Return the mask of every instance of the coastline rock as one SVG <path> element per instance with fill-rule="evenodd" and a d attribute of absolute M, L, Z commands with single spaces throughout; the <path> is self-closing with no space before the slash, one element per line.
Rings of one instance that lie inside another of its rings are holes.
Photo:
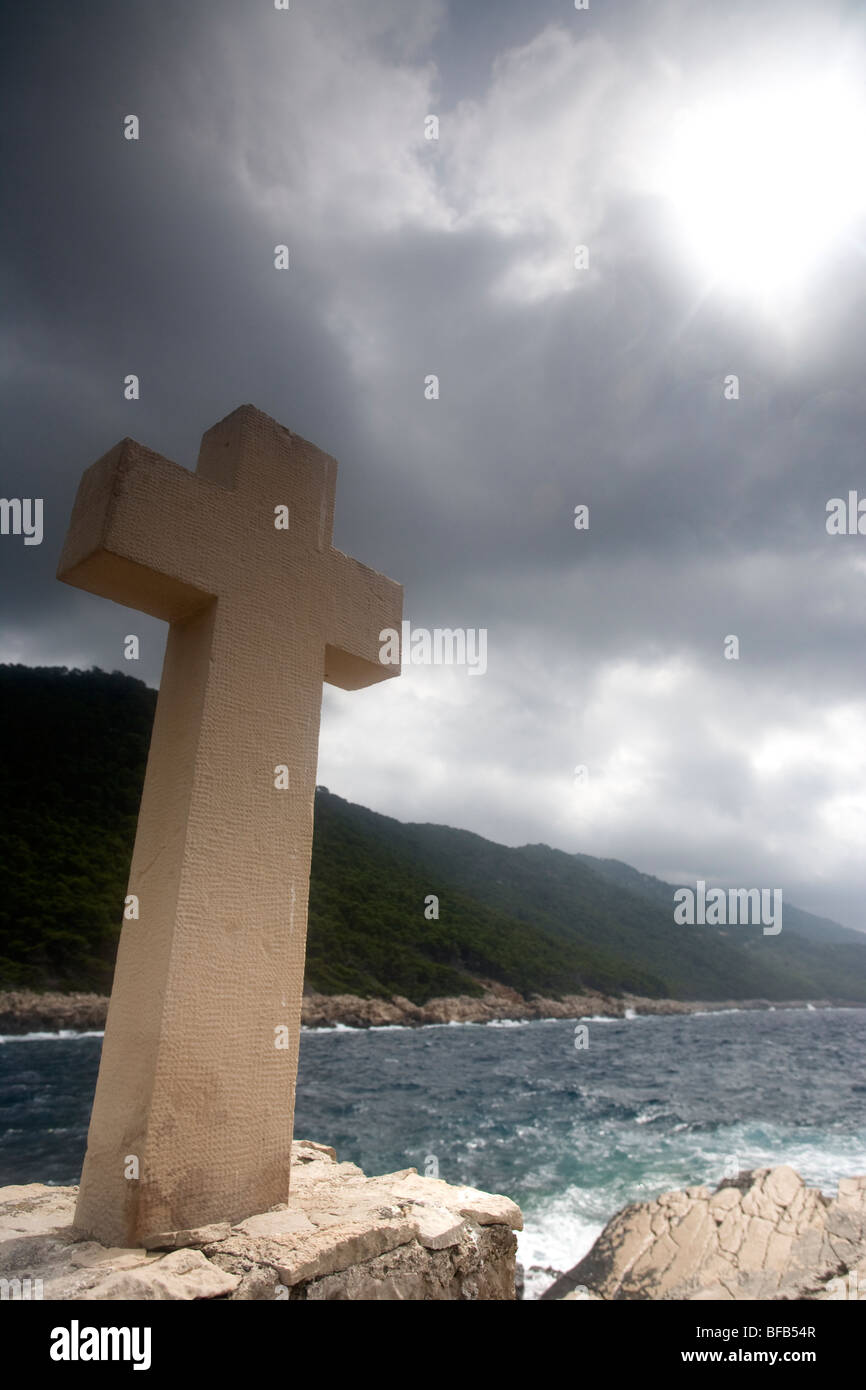
<path fill-rule="evenodd" d="M 13 1287 L 11 1298 L 177 1300 L 211 1299 L 246 1300 L 515 1300 L 516 1240 L 513 1231 L 522 1227 L 521 1211 L 509 1198 L 422 1177 L 412 1168 L 372 1178 L 352 1163 L 338 1163 L 333 1148 L 297 1140 L 292 1147 L 291 1193 L 287 1204 L 236 1223 L 154 1236 L 161 1249 L 111 1249 L 77 1237 L 72 1224 L 78 1188 L 54 1188 L 39 1184 L 0 1188 L 0 1276 Z"/>
<path fill-rule="evenodd" d="M 544 1292 L 542 1300 L 585 1298 L 608 1300 L 793 1300 L 866 1298 L 866 1176 L 841 1180 L 835 1200 L 808 1186 L 797 1172 L 786 1165 L 771 1169 L 758 1169 L 724 1181 L 713 1191 L 703 1186 L 665 1193 L 654 1201 L 627 1206 L 610 1221 L 583 1260 Z"/>
<path fill-rule="evenodd" d="M 733 1000 L 719 1001 L 685 1001 L 626 995 L 615 997 L 592 992 L 565 996 L 555 999 L 539 995 L 527 997 L 497 982 L 481 980 L 482 994 L 435 998 L 420 1006 L 399 995 L 390 999 L 308 993 L 302 998 L 302 1024 L 311 1028 L 342 1025 L 356 1028 L 463 1023 L 515 1022 L 544 1019 L 621 1018 L 630 1014 L 667 1016 L 732 1009 L 805 1008 L 806 1001 Z M 28 1032 L 70 1030 L 79 1032 L 104 1029 L 109 997 L 83 993 L 61 994 L 19 990 L 0 993 L 0 1034 L 20 1035 Z M 845 1007 L 845 1001 L 811 1000 L 814 1007 Z"/>
<path fill-rule="evenodd" d="M 525 997 L 510 988 L 493 981 L 480 980 L 483 991 L 479 996 L 437 997 L 419 1006 L 401 996 L 389 999 L 364 999 L 351 995 L 305 994 L 302 1001 L 302 1023 L 308 1027 L 331 1027 L 341 1024 L 359 1028 L 388 1025 L 419 1026 L 435 1024 L 590 1018 L 594 1017 L 623 1018 L 628 1014 L 669 1016 L 734 1009 L 805 1008 L 806 1001 L 733 1000 L 715 1001 L 686 1001 L 650 998 L 628 994 L 617 997 L 591 992 L 565 996 L 555 999 L 539 995 Z M 832 1007 L 830 1001 L 812 1001 L 816 1007 Z"/>
<path fill-rule="evenodd" d="M 28 990 L 0 991 L 0 1034 L 18 1035 L 30 1032 L 72 1030 L 78 1032 L 104 1029 L 109 997 L 93 993 L 67 993 L 54 992 L 41 994 Z"/>

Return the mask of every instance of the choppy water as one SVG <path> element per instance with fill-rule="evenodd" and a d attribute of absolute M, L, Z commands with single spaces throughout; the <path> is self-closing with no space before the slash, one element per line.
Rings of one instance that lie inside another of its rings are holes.
<path fill-rule="evenodd" d="M 334 1145 L 340 1155 L 374 1174 L 410 1166 L 433 1170 L 449 1181 L 507 1193 L 521 1203 L 527 1223 L 519 1248 L 524 1264 L 568 1269 L 585 1252 L 607 1219 L 621 1206 L 673 1187 L 720 1180 L 727 1169 L 790 1163 L 811 1183 L 833 1192 L 839 1177 L 866 1172 L 866 1010 L 776 1011 L 588 1021 L 588 1048 L 576 1051 L 574 1022 L 305 1031 L 302 1040 L 295 1133 Z M 101 1041 L 93 1034 L 6 1038 L 0 1047 L 0 1183 L 78 1180 Z M 550 1281 L 540 1273 L 529 1281 L 536 1293 Z"/>

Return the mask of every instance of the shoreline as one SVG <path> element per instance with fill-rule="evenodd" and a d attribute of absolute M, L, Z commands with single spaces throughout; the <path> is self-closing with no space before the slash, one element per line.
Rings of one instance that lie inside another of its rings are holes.
<path fill-rule="evenodd" d="M 420 1006 L 399 995 L 388 999 L 341 995 L 304 994 L 302 1001 L 302 1027 L 313 1029 L 332 1028 L 339 1025 L 352 1028 L 413 1027 L 459 1023 L 519 1022 L 558 1019 L 622 1018 L 640 1016 L 669 1016 L 737 1010 L 765 1010 L 863 1008 L 859 1001 L 818 999 L 785 1001 L 768 999 L 695 1001 L 647 998 L 633 995 L 611 996 L 595 993 L 564 996 L 558 999 L 535 995 L 527 998 L 506 987 L 490 982 L 484 983 L 483 995 L 435 998 Z M 82 992 L 0 991 L 0 1035 L 14 1036 L 37 1032 L 90 1032 L 104 1029 L 109 996 Z"/>

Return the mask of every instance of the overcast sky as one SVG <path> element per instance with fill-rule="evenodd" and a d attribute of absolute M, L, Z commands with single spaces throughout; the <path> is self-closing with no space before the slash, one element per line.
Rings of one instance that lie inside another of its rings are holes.
<path fill-rule="evenodd" d="M 862 928 L 866 797 L 866 535 L 828 535 L 827 501 L 866 489 L 864 118 L 866 28 L 860 4 L 694 0 L 456 3 L 434 0 L 293 0 L 287 13 L 266 0 L 143 0 L 22 3 L 4 7 L 5 274 L 3 496 L 45 498 L 44 543 L 0 535 L 0 660 L 119 669 L 159 684 L 164 625 L 57 583 L 54 574 L 80 472 L 126 434 L 192 469 L 203 430 L 248 400 L 339 459 L 335 544 L 405 585 L 405 616 L 414 626 L 488 629 L 488 672 L 409 666 L 400 678 L 355 694 L 326 689 L 318 779 L 343 796 L 402 819 L 448 822 L 510 844 L 536 842 L 622 859 L 669 880 L 783 888 L 786 900 Z M 141 634 L 141 661 L 123 661 L 122 638 Z M 141 400 L 123 400 L 126 374 L 140 376 Z M 124 116 L 140 117 L 139 141 L 123 139 Z M 290 246 L 290 270 L 273 268 L 278 243 Z M 576 505 L 589 506 L 589 530 L 574 529 Z M 439 376 L 439 400 L 424 399 L 428 375 Z M 727 636 L 739 637 L 739 661 L 724 658 Z M 427 116 L 439 117 L 438 139 L 424 138 Z M 739 399 L 725 398 L 729 374 L 739 377 Z"/>

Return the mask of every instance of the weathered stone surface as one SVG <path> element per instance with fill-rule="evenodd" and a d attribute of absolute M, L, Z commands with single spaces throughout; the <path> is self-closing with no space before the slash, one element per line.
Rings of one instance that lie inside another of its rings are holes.
<path fill-rule="evenodd" d="M 466 1221 L 444 1208 L 415 1206 L 414 1224 L 418 1241 L 427 1249 L 443 1249 L 458 1244 L 466 1228 Z"/>
<path fill-rule="evenodd" d="M 292 1164 L 296 1165 L 313 1161 L 322 1156 L 329 1158 L 332 1162 L 337 1162 L 337 1156 L 336 1151 L 333 1147 L 319 1144 L 308 1140 L 294 1141 L 292 1153 Z"/>
<path fill-rule="evenodd" d="M 799 1299 L 859 1297 L 858 1268 L 866 1268 L 866 1178 L 843 1179 L 835 1201 L 806 1186 L 802 1178 L 788 1166 L 750 1172 L 722 1183 L 713 1194 L 705 1186 L 664 1194 L 654 1201 L 627 1207 L 611 1220 L 585 1258 L 541 1296 L 545 1299 L 564 1298 L 580 1285 L 592 1296 L 608 1300 L 631 1299 Z"/>
<path fill-rule="evenodd" d="M 288 1207 L 249 1218 L 232 1229 L 234 1234 L 253 1237 L 276 1237 L 303 1232 L 311 1232 L 317 1229 L 303 1212 Z M 231 1233 L 226 1229 L 226 1237 Z"/>
<path fill-rule="evenodd" d="M 300 1240 L 293 1249 L 287 1242 L 284 1259 L 277 1265 L 277 1272 L 282 1282 L 290 1286 L 336 1272 L 367 1261 L 410 1241 L 415 1237 L 412 1228 L 407 1222 L 381 1221 L 372 1219 L 365 1222 L 335 1223 Z"/>
<path fill-rule="evenodd" d="M 149 1250 L 174 1250 L 189 1247 L 199 1247 L 228 1237 L 232 1230 L 228 1222 L 222 1222 L 187 1230 L 151 1234 L 142 1239 L 143 1246 Z"/>
<path fill-rule="evenodd" d="M 194 1231 L 175 1232 L 161 1238 L 184 1242 L 166 1254 L 142 1248 L 107 1248 L 75 1231 L 72 1222 L 77 1190 L 48 1188 L 37 1184 L 0 1190 L 0 1277 L 42 1278 L 45 1298 L 66 1299 L 375 1299 L 514 1299 L 516 1240 L 510 1228 L 521 1226 L 521 1212 L 509 1199 L 419 1176 L 413 1168 L 373 1178 L 351 1163 L 338 1163 L 332 1149 L 302 1141 L 293 1144 L 290 1202 L 234 1224 L 220 1223 Z"/>
<path fill-rule="evenodd" d="M 42 1280 L 44 1298 L 83 1298 L 94 1287 L 114 1273 L 147 1265 L 159 1259 L 142 1248 L 107 1248 L 93 1241 L 78 1239 L 72 1225 L 78 1188 L 55 1188 L 30 1184 L 0 1188 L 0 1277 L 28 1277 Z"/>
<path fill-rule="evenodd" d="M 379 1257 L 332 1275 L 300 1285 L 290 1291 L 291 1299 L 316 1300 L 425 1301 L 460 1300 L 508 1301 L 515 1298 L 514 1267 L 515 1238 L 508 1226 L 489 1226 L 475 1229 L 466 1228 L 457 1246 L 444 1250 L 426 1250 L 415 1240 Z"/>
<path fill-rule="evenodd" d="M 240 1278 L 219 1268 L 207 1260 L 200 1251 L 192 1249 L 179 1249 L 163 1256 L 150 1264 L 136 1269 L 124 1269 L 113 1273 L 81 1296 L 87 1300 L 189 1300 L 224 1296 L 233 1292 L 240 1282 Z"/>
<path fill-rule="evenodd" d="M 515 1203 L 503 1195 L 483 1193 L 469 1187 L 455 1188 L 439 1179 L 422 1177 L 413 1171 L 396 1182 L 390 1189 L 393 1196 L 406 1201 L 437 1202 L 447 1208 L 475 1221 L 480 1225 L 497 1224 L 507 1225 L 516 1230 L 521 1230 L 523 1225 L 521 1212 Z"/>
<path fill-rule="evenodd" d="M 144 1248 L 138 1249 L 106 1248 L 95 1242 L 84 1242 L 69 1247 L 69 1257 L 70 1265 L 75 1268 L 98 1268 L 103 1275 L 107 1266 L 114 1270 L 132 1268 L 154 1262 L 158 1257 Z"/>
<path fill-rule="evenodd" d="M 43 1234 L 44 1232 L 70 1226 L 78 1193 L 78 1187 L 48 1187 L 41 1183 L 2 1187 L 3 1212 L 1 1229 L 5 1238 L 37 1232 Z"/>
<path fill-rule="evenodd" d="M 230 1297 L 232 1301 L 259 1301 L 276 1299 L 281 1291 L 286 1292 L 275 1270 L 268 1266 L 257 1266 L 242 1271 L 240 1282 Z"/>

